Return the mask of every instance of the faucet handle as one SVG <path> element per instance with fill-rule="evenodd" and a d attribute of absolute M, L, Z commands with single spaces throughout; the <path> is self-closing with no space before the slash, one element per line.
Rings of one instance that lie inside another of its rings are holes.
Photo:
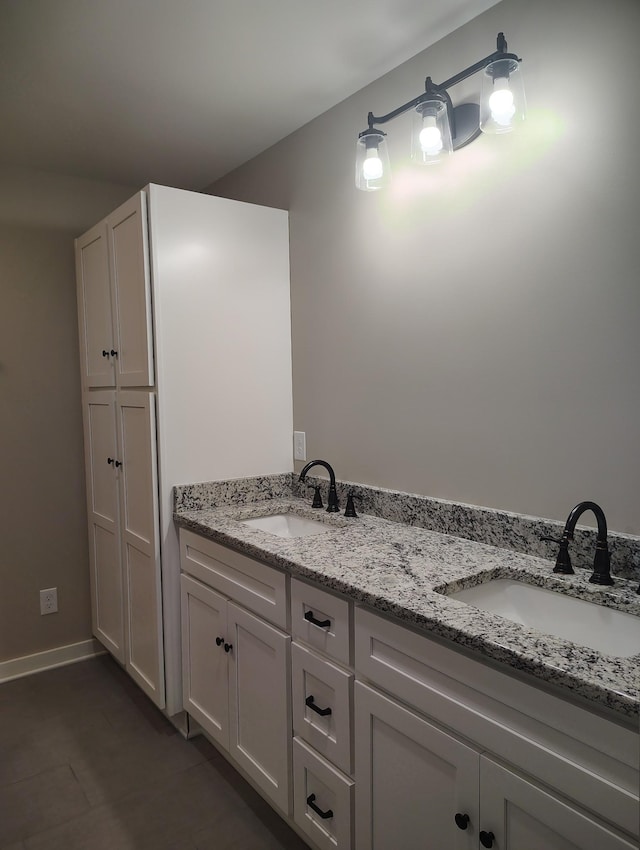
<path fill-rule="evenodd" d="M 574 574 L 568 549 L 569 537 L 565 532 L 560 539 L 548 536 L 543 536 L 539 539 L 559 544 L 559 551 L 556 559 L 556 563 L 553 572 L 563 574 Z"/>
<path fill-rule="evenodd" d="M 314 495 L 312 504 L 312 508 L 323 508 L 323 504 L 320 492 L 320 487 L 315 485 L 314 490 Z"/>
<path fill-rule="evenodd" d="M 353 498 L 353 494 L 350 490 L 347 497 L 347 501 L 345 511 L 345 517 L 355 518 L 358 516 L 355 509 Z"/>

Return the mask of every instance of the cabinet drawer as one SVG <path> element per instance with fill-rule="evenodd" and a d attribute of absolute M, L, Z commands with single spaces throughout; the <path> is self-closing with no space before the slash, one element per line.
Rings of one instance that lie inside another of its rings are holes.
<path fill-rule="evenodd" d="M 352 850 L 352 817 L 354 782 L 342 774 L 298 738 L 294 738 L 293 745 L 294 809 L 294 821 L 315 843 L 322 850 Z"/>
<path fill-rule="evenodd" d="M 287 628 L 286 574 L 182 528 L 180 533 L 181 569 L 209 586 L 233 599 L 283 629 Z"/>
<path fill-rule="evenodd" d="M 350 618 L 349 603 L 320 589 L 292 578 L 291 585 L 291 611 L 292 635 L 345 665 L 350 665 Z"/>
<path fill-rule="evenodd" d="M 346 773 L 351 773 L 352 765 L 350 725 L 353 675 L 321 658 L 306 647 L 292 643 L 292 686 L 294 734 L 305 740 Z"/>

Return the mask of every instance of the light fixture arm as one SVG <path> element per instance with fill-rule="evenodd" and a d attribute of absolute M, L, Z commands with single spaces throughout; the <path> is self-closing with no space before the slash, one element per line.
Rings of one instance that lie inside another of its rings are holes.
<path fill-rule="evenodd" d="M 493 62 L 499 59 L 512 59 L 518 62 L 523 61 L 515 54 L 507 53 L 507 43 L 503 32 L 498 34 L 496 51 L 463 70 L 440 84 L 433 84 L 430 77 L 426 77 L 425 92 L 414 98 L 401 106 L 382 116 L 375 116 L 372 112 L 368 112 L 368 129 L 373 129 L 374 125 L 384 124 L 417 107 L 435 93 L 446 101 L 451 124 L 452 134 L 455 138 L 455 129 L 451 99 L 447 90 L 483 69 Z"/>

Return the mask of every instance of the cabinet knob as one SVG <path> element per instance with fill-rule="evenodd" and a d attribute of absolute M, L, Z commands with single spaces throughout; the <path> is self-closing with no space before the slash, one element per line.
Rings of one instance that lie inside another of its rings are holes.
<path fill-rule="evenodd" d="M 107 459 L 107 463 L 110 465 L 115 463 L 115 461 L 113 458 L 109 457 Z"/>
<path fill-rule="evenodd" d="M 319 620 L 314 616 L 313 611 L 307 611 L 304 615 L 304 619 L 319 628 L 329 628 L 332 622 L 328 619 L 323 620 Z"/>
<path fill-rule="evenodd" d="M 493 832 L 480 831 L 479 836 L 479 840 L 483 847 L 488 848 L 493 847 L 493 844 L 495 836 L 494 836 Z"/>
<path fill-rule="evenodd" d="M 232 647 L 232 645 L 228 643 L 225 642 L 224 645 L 224 650 L 227 654 L 228 653 L 231 651 Z"/>
<path fill-rule="evenodd" d="M 224 638 L 222 637 L 216 637 L 215 641 L 217 646 L 220 647 L 224 642 Z"/>
<path fill-rule="evenodd" d="M 465 813 L 466 814 L 460 813 L 455 813 L 455 822 L 459 829 L 466 830 L 470 820 L 469 816 Z"/>
<path fill-rule="evenodd" d="M 120 467 L 124 464 L 116 459 L 114 463 L 116 468 Z"/>
<path fill-rule="evenodd" d="M 314 697 L 315 696 L 311 695 L 306 698 L 305 703 L 307 707 L 308 707 L 321 716 L 328 716 L 332 714 L 332 709 L 329 707 L 323 709 L 319 707 L 315 704 Z"/>
<path fill-rule="evenodd" d="M 324 811 L 319 808 L 314 802 L 316 798 L 315 794 L 310 794 L 307 798 L 306 802 L 312 810 L 318 814 L 322 819 L 328 819 L 333 817 L 333 812 L 331 809 Z"/>
<path fill-rule="evenodd" d="M 103 349 L 102 352 L 102 356 L 105 357 L 109 357 L 109 351 Z"/>
<path fill-rule="evenodd" d="M 118 355 L 118 351 L 113 349 L 111 349 L 110 354 L 113 357 L 117 357 Z"/>

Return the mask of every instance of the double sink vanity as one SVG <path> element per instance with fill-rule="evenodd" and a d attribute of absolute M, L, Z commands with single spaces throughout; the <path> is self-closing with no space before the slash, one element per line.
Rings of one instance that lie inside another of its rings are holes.
<path fill-rule="evenodd" d="M 640 555 L 640 539 L 619 535 L 612 545 L 614 586 L 592 585 L 584 568 L 571 575 L 554 575 L 551 549 L 546 557 L 523 552 L 527 539 L 558 531 L 553 523 L 353 485 L 339 485 L 341 505 L 353 490 L 358 517 L 311 507 L 309 492 L 290 474 L 175 488 L 174 520 L 180 529 L 184 707 L 192 719 L 312 847 L 409 850 L 420 847 L 579 850 L 638 848 L 640 598 L 637 577 L 619 578 L 616 558 Z M 576 549 L 593 542 L 588 531 Z"/>

